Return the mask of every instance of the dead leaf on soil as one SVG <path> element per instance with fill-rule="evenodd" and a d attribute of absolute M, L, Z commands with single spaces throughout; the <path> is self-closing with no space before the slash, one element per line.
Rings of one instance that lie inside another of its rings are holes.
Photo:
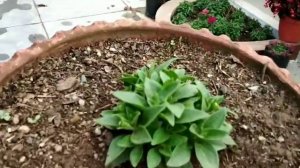
<path fill-rule="evenodd" d="M 64 91 L 70 89 L 77 84 L 78 81 L 76 77 L 70 77 L 64 80 L 60 80 L 56 86 L 57 90 L 60 91 Z"/>

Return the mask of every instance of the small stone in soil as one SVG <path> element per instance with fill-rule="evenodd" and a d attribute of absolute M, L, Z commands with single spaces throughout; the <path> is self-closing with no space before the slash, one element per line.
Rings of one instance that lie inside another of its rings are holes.
<path fill-rule="evenodd" d="M 284 142 L 284 138 L 281 136 L 279 136 L 278 139 L 279 142 Z"/>
<path fill-rule="evenodd" d="M 55 152 L 61 152 L 62 150 L 62 146 L 57 144 L 54 146 Z"/>
<path fill-rule="evenodd" d="M 266 138 L 262 136 L 259 136 L 258 139 L 263 142 L 266 141 Z"/>
<path fill-rule="evenodd" d="M 20 115 L 14 115 L 13 120 L 13 124 L 17 125 L 17 123 L 18 125 L 20 121 L 19 116 Z"/>
<path fill-rule="evenodd" d="M 79 99 L 79 101 L 78 102 L 81 107 L 83 107 L 85 105 L 85 101 L 83 99 Z"/>
<path fill-rule="evenodd" d="M 98 127 L 96 127 L 94 133 L 97 135 L 101 135 L 101 133 L 102 133 L 100 128 Z"/>
<path fill-rule="evenodd" d="M 74 118 L 71 118 L 70 122 L 73 123 L 75 123 L 81 120 L 81 117 L 77 114 L 76 114 L 72 117 Z"/>
<path fill-rule="evenodd" d="M 30 132 L 30 128 L 28 126 L 24 125 L 20 126 L 18 130 L 22 133 L 25 133 L 26 134 Z"/>
<path fill-rule="evenodd" d="M 21 163 L 25 162 L 26 158 L 27 157 L 23 156 L 19 159 L 20 164 Z"/>

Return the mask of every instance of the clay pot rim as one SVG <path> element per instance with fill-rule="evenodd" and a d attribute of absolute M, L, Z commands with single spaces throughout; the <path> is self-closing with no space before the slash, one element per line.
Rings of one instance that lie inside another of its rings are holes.
<path fill-rule="evenodd" d="M 173 24 L 171 20 L 171 18 L 175 12 L 181 2 L 187 1 L 190 2 L 194 2 L 197 0 L 170 0 L 162 5 L 158 10 L 155 17 L 155 20 L 159 22 L 163 22 Z M 237 43 L 245 43 L 251 46 L 252 46 L 253 49 L 257 51 L 264 50 L 265 46 L 271 41 L 276 40 L 274 39 L 269 39 L 271 40 L 253 41 L 234 41 Z M 182 25 L 187 25 L 186 23 Z"/>
<path fill-rule="evenodd" d="M 160 23 L 149 20 L 133 21 L 134 20 L 123 19 L 112 23 L 100 22 L 96 22 L 89 26 L 77 26 L 71 30 L 58 32 L 50 39 L 44 41 L 36 42 L 29 48 L 17 51 L 9 61 L 0 64 L 0 94 L 1 92 L 1 88 L 27 65 L 35 62 L 39 59 L 46 57 L 54 53 L 57 54 L 63 50 L 69 49 L 73 44 L 77 43 L 81 45 L 83 41 L 86 43 L 112 38 L 120 38 L 118 35 L 122 37 L 132 37 L 149 39 L 154 38 L 158 39 L 164 37 L 184 37 L 189 38 L 190 41 L 195 41 L 203 46 L 210 47 L 214 49 L 230 51 L 234 55 L 242 61 L 247 61 L 262 68 L 265 64 L 270 72 L 280 80 L 284 84 L 297 93 L 298 97 L 300 97 L 300 84 L 295 83 L 286 69 L 279 68 L 269 57 L 258 55 L 249 45 L 236 43 L 232 42 L 229 37 L 225 35 L 217 36 L 213 35 L 208 29 L 194 30 L 190 26 L 180 25 L 174 25 L 162 22 Z"/>

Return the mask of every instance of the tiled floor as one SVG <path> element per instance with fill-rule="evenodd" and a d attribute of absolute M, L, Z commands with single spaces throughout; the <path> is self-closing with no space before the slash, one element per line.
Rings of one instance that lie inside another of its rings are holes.
<path fill-rule="evenodd" d="M 33 41 L 47 39 L 55 34 L 55 32 L 63 30 L 68 30 L 78 25 L 88 25 L 96 21 L 103 21 L 112 22 L 119 19 L 126 18 L 141 19 L 140 17 L 129 11 L 124 11 L 126 6 L 132 6 L 133 8 L 144 7 L 145 5 L 145 0 L 0 0 L 0 62 L 8 60 L 17 50 L 29 47 Z"/>
<path fill-rule="evenodd" d="M 104 21 L 111 22 L 123 18 L 132 18 L 137 20 L 141 18 L 131 12 L 124 11 L 125 6 L 129 6 L 133 8 L 137 8 L 140 10 L 145 7 L 145 0 L 0 0 L 0 62 L 8 60 L 12 56 L 14 52 L 20 49 L 26 48 L 31 45 L 31 43 L 37 40 L 42 40 L 53 36 L 57 31 L 70 29 L 77 25 L 88 25 L 95 21 Z M 271 19 L 271 13 L 262 6 L 264 0 L 229 0 L 238 4 L 251 4 L 247 6 L 256 6 L 258 11 L 267 14 Z M 300 83 L 300 60 L 296 61 L 291 61 L 288 68 L 294 76 L 294 79 Z"/>

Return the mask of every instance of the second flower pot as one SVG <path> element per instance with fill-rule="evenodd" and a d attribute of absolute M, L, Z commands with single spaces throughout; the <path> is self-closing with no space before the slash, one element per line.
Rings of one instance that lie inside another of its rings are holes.
<path fill-rule="evenodd" d="M 292 43 L 299 43 L 300 41 L 300 20 L 297 20 L 287 16 L 282 16 L 280 17 L 279 26 L 279 39 L 285 42 Z"/>

